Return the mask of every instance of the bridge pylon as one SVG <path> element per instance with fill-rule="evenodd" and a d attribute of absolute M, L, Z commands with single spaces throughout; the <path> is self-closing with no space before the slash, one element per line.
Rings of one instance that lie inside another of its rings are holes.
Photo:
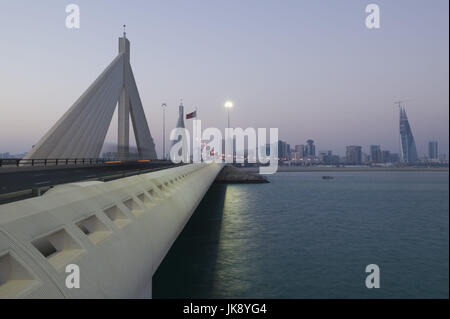
<path fill-rule="evenodd" d="M 66 158 L 98 158 L 100 153 L 117 104 L 118 104 L 118 158 L 125 159 L 129 157 L 129 122 L 131 117 L 133 129 L 140 158 L 153 159 L 157 158 L 154 141 L 151 135 L 130 63 L 130 43 L 125 33 L 119 39 L 119 54 L 68 110 L 38 142 L 26 155 L 23 159 Z"/>

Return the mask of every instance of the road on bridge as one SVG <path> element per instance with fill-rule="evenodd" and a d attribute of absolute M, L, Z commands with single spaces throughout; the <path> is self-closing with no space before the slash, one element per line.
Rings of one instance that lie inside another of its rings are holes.
<path fill-rule="evenodd" d="M 169 161 L 153 161 L 151 162 L 130 162 L 89 166 L 84 166 L 80 165 L 68 167 L 61 166 L 5 168 L 0 168 L 0 204 L 30 197 L 32 189 L 46 188 L 61 184 L 90 180 L 97 180 L 106 181 L 162 169 L 172 167 L 177 165 Z M 28 195 L 23 192 L 30 190 Z M 17 193 L 17 196 L 9 195 Z"/>

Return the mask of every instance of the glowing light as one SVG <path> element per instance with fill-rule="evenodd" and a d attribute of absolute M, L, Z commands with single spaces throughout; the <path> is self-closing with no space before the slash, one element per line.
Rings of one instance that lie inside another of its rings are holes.
<path fill-rule="evenodd" d="M 233 103 L 230 101 L 228 101 L 224 104 L 225 108 L 231 108 L 229 109 L 233 108 Z"/>

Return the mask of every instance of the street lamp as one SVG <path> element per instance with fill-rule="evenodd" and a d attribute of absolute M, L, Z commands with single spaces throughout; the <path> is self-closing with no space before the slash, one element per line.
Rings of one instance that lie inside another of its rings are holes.
<path fill-rule="evenodd" d="M 164 161 L 166 159 L 165 154 L 166 156 L 165 151 L 165 110 L 167 106 L 167 104 L 166 103 L 162 103 L 161 107 L 163 108 L 163 159 Z"/>
<path fill-rule="evenodd" d="M 233 107 L 233 103 L 231 101 L 227 101 L 227 103 L 226 101 L 224 105 L 228 110 L 228 128 L 230 128 L 230 111 Z"/>

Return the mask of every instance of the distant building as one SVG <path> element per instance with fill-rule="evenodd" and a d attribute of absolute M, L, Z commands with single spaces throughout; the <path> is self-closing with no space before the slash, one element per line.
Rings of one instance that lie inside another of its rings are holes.
<path fill-rule="evenodd" d="M 268 157 L 270 154 L 270 149 L 271 145 L 268 143 L 264 146 L 262 146 L 262 148 L 261 152 L 263 155 L 264 156 Z"/>
<path fill-rule="evenodd" d="M 329 153 L 331 154 L 331 151 L 319 151 L 318 153 L 318 157 L 319 161 L 323 163 Z"/>
<path fill-rule="evenodd" d="M 289 160 L 290 156 L 290 147 L 288 143 L 284 141 L 280 140 L 278 142 L 278 156 L 280 160 Z"/>
<path fill-rule="evenodd" d="M 305 146 L 302 144 L 298 145 L 295 145 L 295 150 L 296 156 L 298 156 L 300 158 L 304 158 L 305 156 Z"/>
<path fill-rule="evenodd" d="M 267 158 L 271 155 L 270 153 L 271 149 L 273 153 L 276 146 L 277 142 L 276 142 L 272 144 L 267 143 L 265 146 L 261 146 L 260 151 L 262 158 Z M 276 157 L 279 155 L 277 154 L 273 154 L 274 157 Z"/>
<path fill-rule="evenodd" d="M 383 150 L 381 153 L 381 162 L 384 163 L 388 163 L 392 162 L 391 155 L 390 151 L 386 150 Z"/>
<path fill-rule="evenodd" d="M 331 162 L 330 164 L 336 165 L 341 163 L 341 159 L 339 155 L 332 155 L 331 158 Z"/>
<path fill-rule="evenodd" d="M 303 153 L 301 152 L 292 152 L 291 154 L 292 160 L 295 160 L 293 161 L 299 162 L 304 160 Z"/>
<path fill-rule="evenodd" d="M 391 163 L 396 163 L 400 162 L 400 158 L 399 154 L 395 153 L 391 153 L 390 157 L 391 161 Z"/>
<path fill-rule="evenodd" d="M 371 145 L 370 147 L 370 151 L 371 161 L 374 163 L 381 163 L 382 161 L 382 155 L 380 145 Z"/>
<path fill-rule="evenodd" d="M 6 159 L 10 158 L 9 159 L 13 158 L 16 159 L 20 159 L 24 157 L 26 153 L 15 154 L 11 154 L 8 152 L 4 152 L 6 153 L 0 153 L 0 158 L 2 159 Z"/>
<path fill-rule="evenodd" d="M 319 154 L 319 160 L 321 163 L 329 165 L 333 164 L 337 164 L 341 161 L 340 160 L 339 156 L 335 155 L 333 155 L 331 150 L 327 150 L 329 151 L 320 151 Z"/>
<path fill-rule="evenodd" d="M 366 163 L 370 162 L 370 156 L 367 154 L 363 152 L 362 153 L 361 157 L 361 161 L 362 163 Z"/>
<path fill-rule="evenodd" d="M 400 128 L 401 150 L 400 157 L 402 162 L 407 163 L 415 163 L 418 159 L 416 146 L 415 142 L 405 109 L 402 107 L 400 107 Z"/>
<path fill-rule="evenodd" d="M 352 145 L 346 147 L 346 163 L 350 164 L 357 165 L 362 163 L 362 147 L 360 146 L 356 146 Z"/>
<path fill-rule="evenodd" d="M 315 148 L 314 141 L 310 139 L 311 140 L 307 140 L 307 144 L 305 149 L 306 157 L 310 158 L 314 158 L 316 154 L 315 152 Z"/>
<path fill-rule="evenodd" d="M 233 136 L 231 141 L 230 139 L 228 143 L 230 148 L 230 144 L 231 146 L 231 154 L 228 154 L 227 151 L 226 147 L 227 145 L 227 140 L 224 138 L 222 138 L 222 157 L 224 158 L 229 157 L 233 157 L 234 159 L 237 153 L 236 147 L 237 145 L 236 140 L 236 136 Z M 270 144 L 267 144 L 266 149 L 266 153 L 268 154 L 270 150 L 269 145 Z"/>
<path fill-rule="evenodd" d="M 429 159 L 435 159 L 437 160 L 439 158 L 438 153 L 438 142 L 436 141 L 430 141 L 428 145 L 428 155 Z"/>

